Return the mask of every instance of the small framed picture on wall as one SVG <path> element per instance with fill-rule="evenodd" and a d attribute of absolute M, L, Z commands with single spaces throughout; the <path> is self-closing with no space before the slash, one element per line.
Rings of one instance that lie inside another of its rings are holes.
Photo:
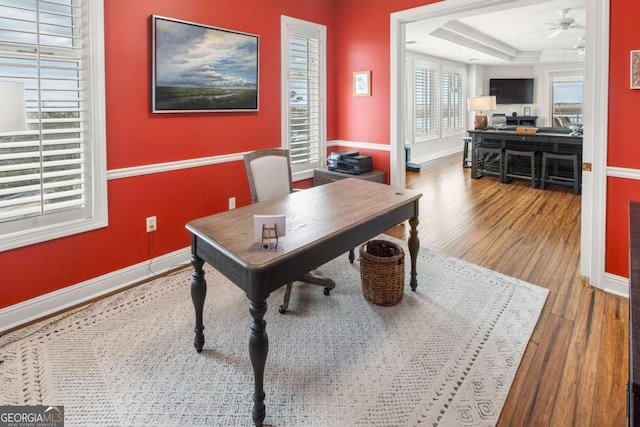
<path fill-rule="evenodd" d="M 529 107 L 524 107 L 523 112 L 523 116 L 530 116 L 531 114 L 531 108 Z"/>
<path fill-rule="evenodd" d="M 353 73 L 353 96 L 371 96 L 371 89 L 370 85 L 371 75 L 371 71 L 358 71 Z"/>
<path fill-rule="evenodd" d="M 631 79 L 630 86 L 631 89 L 640 89 L 640 50 L 632 50 L 630 57 L 630 75 Z"/>

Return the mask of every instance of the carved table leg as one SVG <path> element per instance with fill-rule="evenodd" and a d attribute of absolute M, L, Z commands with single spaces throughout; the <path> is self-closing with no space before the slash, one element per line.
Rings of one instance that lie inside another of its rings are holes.
<path fill-rule="evenodd" d="M 416 268 L 417 256 L 419 249 L 419 243 L 418 232 L 417 228 L 419 221 L 418 217 L 413 217 L 409 220 L 410 228 L 410 236 L 408 242 L 409 249 L 411 261 L 411 272 L 410 285 L 413 292 L 417 287 L 417 275 Z"/>
<path fill-rule="evenodd" d="M 266 412 L 264 402 L 265 394 L 263 389 L 264 369 L 268 352 L 268 338 L 265 330 L 266 326 L 266 322 L 263 318 L 267 309 L 267 305 L 266 301 L 255 302 L 250 301 L 249 308 L 253 321 L 251 324 L 251 333 L 249 341 L 249 350 L 250 358 L 254 373 L 255 389 L 253 399 L 254 403 L 252 413 L 255 426 L 262 426 Z"/>
<path fill-rule="evenodd" d="M 355 253 L 353 247 L 349 252 L 349 257 L 348 259 L 352 265 L 355 259 Z"/>
<path fill-rule="evenodd" d="M 203 330 L 204 330 L 203 321 L 203 309 L 207 290 L 203 267 L 204 261 L 195 255 L 192 255 L 192 263 L 194 270 L 192 274 L 191 295 L 195 311 L 195 326 L 194 330 L 195 334 L 194 341 L 194 345 L 198 353 L 201 353 L 205 340 Z"/>

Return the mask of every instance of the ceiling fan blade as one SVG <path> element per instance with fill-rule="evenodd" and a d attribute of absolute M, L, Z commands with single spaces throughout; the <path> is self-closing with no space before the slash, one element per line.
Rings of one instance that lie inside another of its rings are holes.
<path fill-rule="evenodd" d="M 547 39 L 551 39 L 556 37 L 562 30 L 560 29 L 555 29 L 547 38 Z"/>

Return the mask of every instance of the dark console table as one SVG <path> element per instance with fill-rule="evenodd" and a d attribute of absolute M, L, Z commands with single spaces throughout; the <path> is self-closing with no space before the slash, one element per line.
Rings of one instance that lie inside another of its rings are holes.
<path fill-rule="evenodd" d="M 573 153 L 578 154 L 579 163 L 581 163 L 582 149 L 582 136 L 573 136 L 568 133 L 562 133 L 551 131 L 547 132 L 543 131 L 533 134 L 526 134 L 518 133 L 514 130 L 489 130 L 469 130 L 468 132 L 472 139 L 472 154 L 471 177 L 475 179 L 482 177 L 478 170 L 478 164 L 477 147 L 485 144 L 507 149 L 556 153 Z"/>
<path fill-rule="evenodd" d="M 374 170 L 364 173 L 356 175 L 334 171 L 330 171 L 327 167 L 314 169 L 313 185 L 316 186 L 325 184 L 347 178 L 356 178 L 374 182 L 386 183 L 386 172 L 379 170 Z"/>
<path fill-rule="evenodd" d="M 537 120 L 538 116 L 506 116 L 506 124 L 509 126 L 533 126 L 533 127 L 537 126 Z"/>

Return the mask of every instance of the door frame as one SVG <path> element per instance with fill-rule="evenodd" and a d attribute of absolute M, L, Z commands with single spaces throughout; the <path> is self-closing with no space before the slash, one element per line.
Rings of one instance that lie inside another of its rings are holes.
<path fill-rule="evenodd" d="M 583 128 L 583 169 L 581 207 L 581 229 L 580 274 L 590 280 L 590 285 L 603 289 L 605 285 L 606 181 L 608 130 L 609 42 L 609 22 L 610 0 L 587 0 L 586 11 L 586 23 L 585 76 L 583 106 L 584 123 L 591 124 Z M 406 23 L 461 13 L 487 12 L 493 8 L 497 9 L 506 4 L 512 4 L 514 0 L 447 0 L 390 14 L 390 97 L 391 185 L 402 188 L 406 187 L 406 177 L 404 139 L 404 121 L 402 117 L 402 102 L 405 54 L 405 27 Z M 538 4 L 549 0 L 521 0 L 517 5 Z"/>

